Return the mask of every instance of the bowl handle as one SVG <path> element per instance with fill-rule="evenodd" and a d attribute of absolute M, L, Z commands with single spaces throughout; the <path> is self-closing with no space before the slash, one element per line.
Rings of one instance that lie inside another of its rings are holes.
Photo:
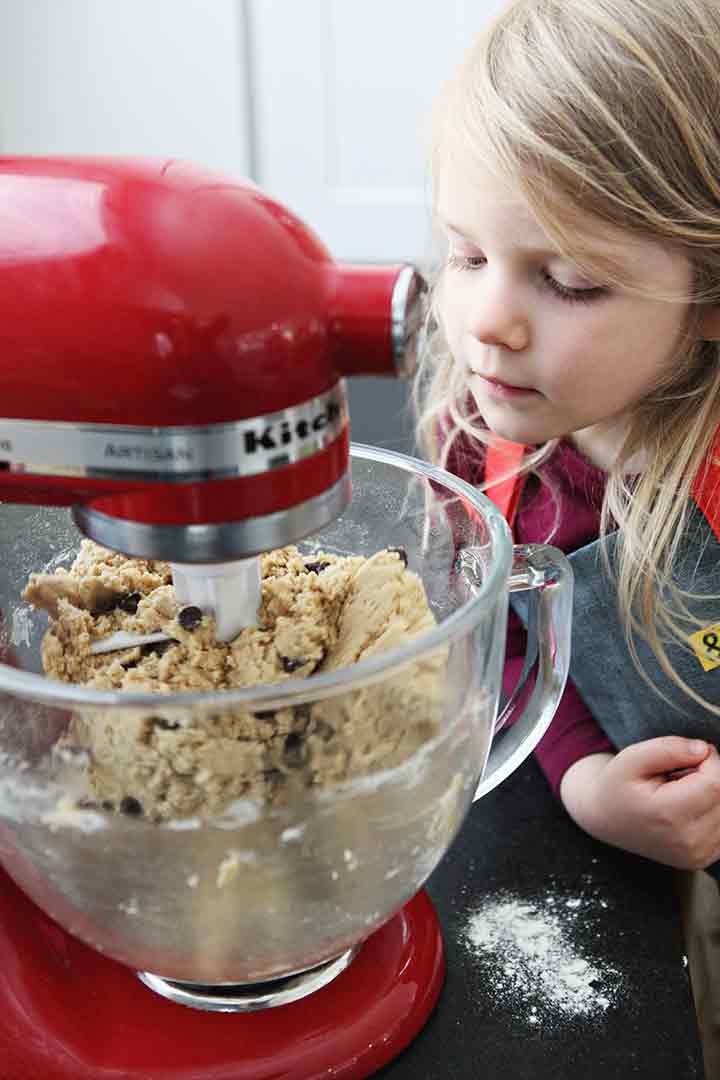
<path fill-rule="evenodd" d="M 569 670 L 573 587 L 573 573 L 569 562 L 562 552 L 548 545 L 516 545 L 513 550 L 513 565 L 508 585 L 510 592 L 527 591 L 529 603 L 527 652 L 520 680 L 507 704 L 496 720 L 492 743 L 485 771 L 474 795 L 475 800 L 491 791 L 521 764 L 538 743 L 552 720 L 564 689 Z M 535 683 L 528 685 L 528 677 L 533 667 L 536 671 Z"/>

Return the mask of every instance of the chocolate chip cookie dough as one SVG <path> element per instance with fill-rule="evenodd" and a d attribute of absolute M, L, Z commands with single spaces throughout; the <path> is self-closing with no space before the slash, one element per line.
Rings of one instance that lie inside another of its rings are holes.
<path fill-rule="evenodd" d="M 370 558 L 301 554 L 294 548 L 281 549 L 262 556 L 262 595 L 257 625 L 243 630 L 231 644 L 216 640 L 213 619 L 195 607 L 180 607 L 175 598 L 169 564 L 126 558 L 85 540 L 72 567 L 49 575 L 32 575 L 23 597 L 51 615 L 42 648 L 43 666 L 50 677 L 98 689 L 156 693 L 157 707 L 131 710 L 85 709 L 75 712 L 63 744 L 86 752 L 89 783 L 103 807 L 159 821 L 190 815 L 214 817 L 236 799 L 248 796 L 272 803 L 286 800 L 297 787 L 320 788 L 396 765 L 440 730 L 444 658 L 443 650 L 390 679 L 322 701 L 274 711 L 224 707 L 221 695 L 216 709 L 162 707 L 169 692 L 239 689 L 332 671 L 408 642 L 435 625 L 420 578 L 406 568 L 403 551 L 386 549 Z M 118 630 L 140 633 L 163 631 L 173 640 L 99 655 L 89 652 L 92 642 Z"/>

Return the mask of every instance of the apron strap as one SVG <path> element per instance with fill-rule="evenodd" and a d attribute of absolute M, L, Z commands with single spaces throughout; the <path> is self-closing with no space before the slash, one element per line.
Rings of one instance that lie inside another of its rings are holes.
<path fill-rule="evenodd" d="M 485 479 L 487 486 L 484 493 L 491 500 L 504 516 L 512 531 L 522 492 L 527 476 L 515 474 L 504 480 L 498 481 L 497 478 L 502 476 L 510 470 L 519 465 L 525 455 L 526 448 L 524 444 L 515 443 L 502 439 L 497 445 L 486 446 L 485 467 Z"/>
<path fill-rule="evenodd" d="M 706 518 L 716 538 L 720 540 L 720 430 L 718 430 L 704 462 L 695 478 L 692 491 L 693 499 Z"/>
<path fill-rule="evenodd" d="M 505 517 L 512 531 L 527 475 L 514 475 L 505 480 L 497 481 L 501 476 L 520 464 L 526 451 L 525 445 L 499 439 L 498 444 L 486 447 L 484 476 L 487 484 L 485 493 Z M 705 517 L 717 539 L 720 540 L 720 432 L 719 428 L 703 464 L 699 470 L 692 487 L 692 498 Z"/>

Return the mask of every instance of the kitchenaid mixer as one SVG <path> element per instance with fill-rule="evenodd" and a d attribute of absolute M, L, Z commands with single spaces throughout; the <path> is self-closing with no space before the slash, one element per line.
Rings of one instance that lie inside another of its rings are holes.
<path fill-rule="evenodd" d="M 349 445 L 344 374 L 410 374 L 422 317 L 422 283 L 412 268 L 340 268 L 300 221 L 253 187 L 173 163 L 53 159 L 4 159 L 0 165 L 0 376 L 3 386 L 0 455 L 0 531 L 3 547 L 0 598 L 4 619 L 0 745 L 0 855 L 7 870 L 46 913 L 94 948 L 76 944 L 10 886 L 3 891 L 2 966 L 13 978 L 0 1037 L 17 1076 L 102 1077 L 112 1066 L 128 1077 L 161 1076 L 159 1060 L 126 1047 L 115 1060 L 66 1017 L 83 1013 L 88 981 L 99 980 L 115 1001 L 107 1041 L 117 1037 L 117 1022 L 166 1026 L 163 1065 L 176 1068 L 205 1046 L 193 1076 L 261 1077 L 364 1076 L 397 1053 L 422 1025 L 441 987 L 443 950 L 432 908 L 418 889 L 453 840 L 490 752 L 482 794 L 521 762 L 549 722 L 566 676 L 570 585 L 565 559 L 546 548 L 515 553 L 500 514 L 468 486 L 409 458 Z M 301 790 L 290 807 L 270 813 L 243 803 L 221 822 L 155 825 L 80 806 L 63 815 L 63 778 L 52 771 L 47 757 L 74 708 L 130 718 L 158 700 L 57 684 L 39 675 L 38 643 L 44 625 L 18 602 L 27 573 L 56 565 L 79 544 L 80 533 L 131 556 L 172 562 L 178 578 L 228 623 L 228 637 L 255 614 L 254 557 L 297 540 L 318 549 L 369 555 L 381 547 L 400 546 L 424 583 L 439 626 L 421 640 L 343 672 L 233 693 L 163 696 L 163 717 L 179 723 L 224 708 L 268 715 L 348 700 L 372 687 L 393 688 L 440 654 L 445 667 L 443 730 L 400 765 L 317 795 Z M 490 750 L 499 691 L 508 585 L 537 590 L 540 666 L 533 696 L 521 720 Z M 183 1010 L 147 993 L 128 968 L 164 997 L 208 1012 Z M 33 1015 L 45 1033 L 42 1048 L 20 1022 Z M 221 886 L 218 867 L 230 865 L 234 888 Z M 61 980 L 49 999 L 47 962 Z M 328 1008 L 338 1014 L 332 1033 L 324 1020 Z M 246 1016 L 211 1017 L 235 1009 Z M 395 993 L 402 979 L 411 994 Z"/>

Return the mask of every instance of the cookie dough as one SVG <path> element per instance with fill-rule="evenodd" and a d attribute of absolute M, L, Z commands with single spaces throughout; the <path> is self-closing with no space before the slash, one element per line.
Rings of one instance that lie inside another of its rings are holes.
<path fill-rule="evenodd" d="M 410 641 L 435 625 L 421 580 L 407 568 L 402 550 L 385 550 L 368 559 L 327 554 L 304 555 L 291 546 L 262 556 L 262 596 L 257 625 L 243 630 L 231 644 L 216 640 L 213 619 L 196 608 L 177 605 L 169 564 L 130 559 L 85 540 L 72 567 L 50 575 L 32 574 L 23 598 L 51 615 L 42 648 L 43 666 L 50 677 L 95 688 L 157 694 L 154 709 L 83 709 L 74 713 L 63 746 L 85 757 L 92 794 L 104 808 L 159 821 L 189 815 L 216 816 L 235 799 L 249 796 L 270 803 L 286 801 L 299 788 L 321 788 L 398 764 L 441 729 L 445 656 L 442 650 L 383 681 L 319 701 L 273 711 L 224 706 L 222 694 L 214 708 L 180 707 L 162 699 L 172 692 L 240 689 L 337 670 Z M 92 642 L 118 630 L 167 633 L 173 640 L 99 655 L 89 653 Z"/>

